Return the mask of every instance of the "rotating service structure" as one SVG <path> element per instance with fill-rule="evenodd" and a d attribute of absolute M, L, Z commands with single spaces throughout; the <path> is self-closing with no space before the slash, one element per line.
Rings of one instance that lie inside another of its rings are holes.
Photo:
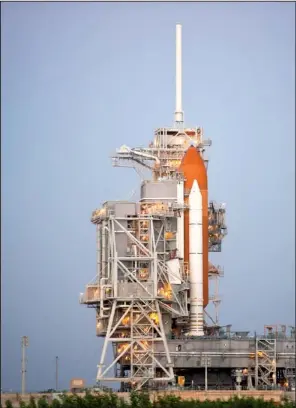
<path fill-rule="evenodd" d="M 208 200 L 208 190 L 206 149 L 212 142 L 204 139 L 202 127 L 189 128 L 184 125 L 182 105 L 182 58 L 181 24 L 176 28 L 176 105 L 174 126 L 170 128 L 159 128 L 155 132 L 153 141 L 146 147 L 132 148 L 123 145 L 113 157 L 113 165 L 135 168 L 142 177 L 139 201 L 108 201 L 92 213 L 91 221 L 96 227 L 97 249 L 97 271 L 95 279 L 86 286 L 86 290 L 80 297 L 80 302 L 96 310 L 96 335 L 104 338 L 97 374 L 97 381 L 119 381 L 123 390 L 146 387 L 163 388 L 174 385 L 178 378 L 185 378 L 185 385 L 205 386 L 204 365 L 208 365 L 208 383 L 210 387 L 271 387 L 283 382 L 294 385 L 295 379 L 295 329 L 289 337 L 284 330 L 267 326 L 268 333 L 262 337 L 249 337 L 248 332 L 231 332 L 230 326 L 222 328 L 219 324 L 219 308 L 221 301 L 218 291 L 218 279 L 224 276 L 223 268 L 209 262 L 209 253 L 221 251 L 222 241 L 227 233 L 225 222 L 225 206 Z M 109 344 L 113 349 L 113 360 L 107 363 L 107 352 Z M 150 179 L 144 178 L 144 169 L 151 173 Z"/>

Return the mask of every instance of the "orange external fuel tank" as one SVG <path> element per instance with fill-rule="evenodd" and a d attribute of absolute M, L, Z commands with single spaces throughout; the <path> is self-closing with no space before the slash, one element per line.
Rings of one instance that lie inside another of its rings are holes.
<path fill-rule="evenodd" d="M 208 304 L 209 298 L 208 269 L 208 196 L 207 173 L 203 159 L 197 149 L 193 146 L 188 148 L 188 149 L 183 158 L 180 166 L 180 170 L 184 176 L 184 202 L 188 205 L 188 196 L 192 187 L 194 180 L 197 181 L 202 197 L 202 225 L 203 247 L 203 304 L 205 308 Z M 190 270 L 189 259 L 189 211 L 187 208 L 184 212 L 184 262 L 187 263 Z"/>

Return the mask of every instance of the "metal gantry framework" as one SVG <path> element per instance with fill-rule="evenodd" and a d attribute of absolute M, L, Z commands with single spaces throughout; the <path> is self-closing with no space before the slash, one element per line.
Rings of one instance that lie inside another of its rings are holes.
<path fill-rule="evenodd" d="M 268 338 L 266 336 L 262 337 L 257 337 L 256 340 L 255 368 L 255 385 L 256 389 L 260 388 L 269 387 L 274 387 L 276 383 L 276 338 Z"/>

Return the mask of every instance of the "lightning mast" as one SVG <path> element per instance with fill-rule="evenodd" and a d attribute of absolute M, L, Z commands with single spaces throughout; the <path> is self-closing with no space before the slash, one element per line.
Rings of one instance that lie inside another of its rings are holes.
<path fill-rule="evenodd" d="M 183 126 L 183 122 L 182 99 L 182 27 L 179 23 L 176 26 L 176 103 L 175 120 L 176 127 Z"/>

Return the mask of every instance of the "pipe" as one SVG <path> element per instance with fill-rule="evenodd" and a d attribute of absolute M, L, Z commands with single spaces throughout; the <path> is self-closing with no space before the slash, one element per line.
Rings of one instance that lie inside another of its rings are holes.
<path fill-rule="evenodd" d="M 182 28 L 181 24 L 177 24 L 176 27 L 176 101 L 175 122 L 178 123 L 183 123 L 182 99 Z"/>
<path fill-rule="evenodd" d="M 104 311 L 109 310 L 111 309 L 109 307 L 107 308 L 104 307 L 104 298 L 103 294 L 104 292 L 104 288 L 109 286 L 111 285 L 103 285 L 103 281 L 108 281 L 108 278 L 101 278 L 100 281 L 100 314 L 100 318 L 107 318 L 110 316 L 108 315 L 104 315 Z"/>
<path fill-rule="evenodd" d="M 153 161 L 154 159 L 157 164 L 160 164 L 160 160 L 158 159 L 159 158 L 150 154 L 137 151 L 138 150 L 131 149 L 131 152 L 139 156 L 140 156 L 152 159 Z"/>
<path fill-rule="evenodd" d="M 141 198 L 140 201 L 143 204 L 145 204 L 145 201 L 144 203 L 141 201 L 146 200 L 154 200 L 155 204 L 157 201 L 164 200 L 174 200 L 177 198 L 175 197 L 153 197 L 155 198 L 143 197 L 145 198 Z M 149 203 L 148 203 L 146 204 L 151 204 Z"/>
<path fill-rule="evenodd" d="M 203 235 L 202 212 L 202 196 L 197 181 L 194 180 L 189 196 L 189 254 L 190 276 L 190 322 L 189 320 L 190 330 L 189 335 L 204 336 L 203 325 L 204 321 L 203 310 Z"/>
<path fill-rule="evenodd" d="M 196 356 L 197 357 L 210 356 L 217 357 L 238 356 L 243 356 L 248 357 L 251 353 L 252 355 L 253 351 L 245 352 L 183 352 L 177 351 L 179 352 L 170 352 L 170 355 L 184 356 L 188 356 L 192 357 Z M 279 358 L 284 357 L 295 357 L 295 353 L 277 353 L 277 357 Z M 161 355 L 165 354 L 165 352 L 161 352 L 155 351 L 154 355 Z"/>
<path fill-rule="evenodd" d="M 106 238 L 105 225 L 106 225 L 105 221 L 103 221 L 101 229 L 102 248 L 101 254 L 102 258 L 102 276 L 103 278 L 106 274 Z"/>
<path fill-rule="evenodd" d="M 178 252 L 178 256 L 180 259 L 184 259 L 184 214 L 183 210 L 181 210 L 180 215 L 177 219 L 177 242 L 176 244 Z M 177 185 L 177 203 L 182 206 L 184 205 L 184 184 L 183 180 L 180 180 Z"/>

